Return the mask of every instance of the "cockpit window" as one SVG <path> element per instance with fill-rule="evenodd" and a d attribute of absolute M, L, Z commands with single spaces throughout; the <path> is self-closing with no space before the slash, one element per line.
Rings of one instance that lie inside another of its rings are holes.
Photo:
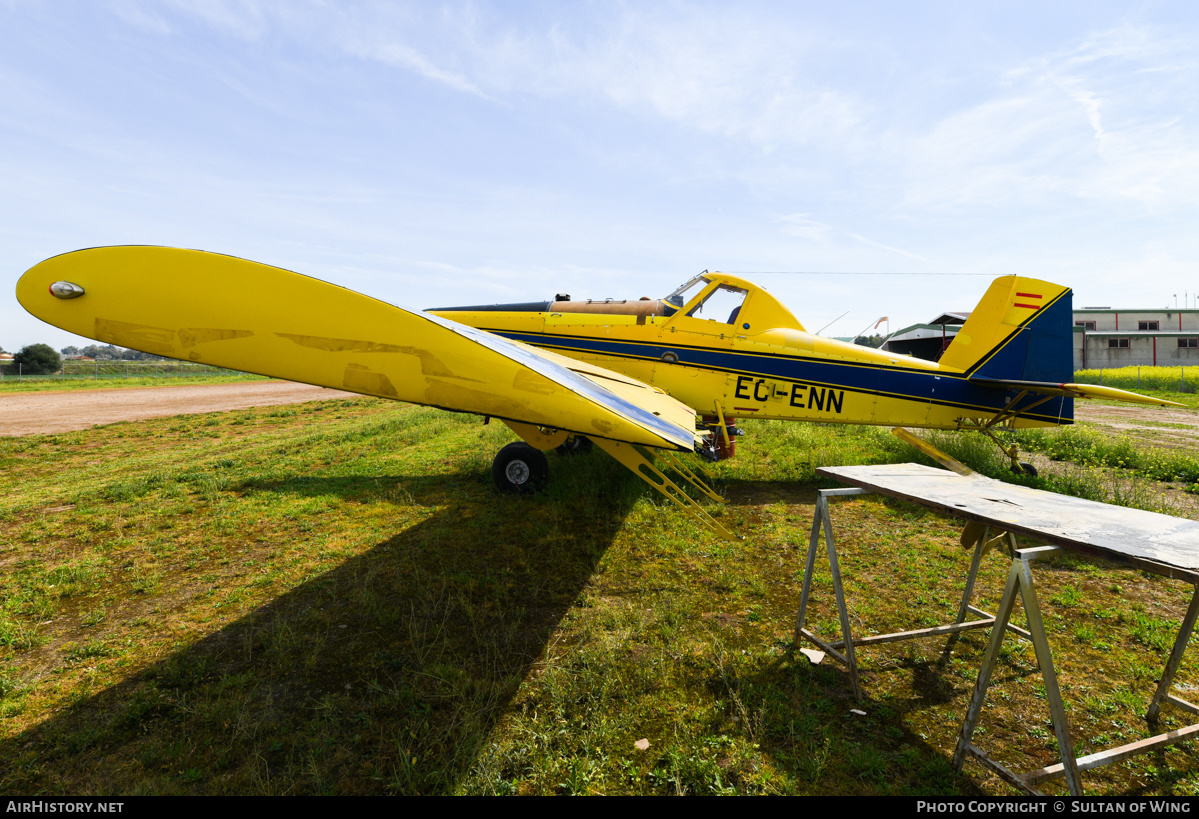
<path fill-rule="evenodd" d="M 708 283 L 708 279 L 702 275 L 698 275 L 687 282 L 678 288 L 664 299 L 665 302 L 677 308 L 681 308 L 703 288 Z"/>
<path fill-rule="evenodd" d="M 702 318 L 732 324 L 736 322 L 743 302 L 747 294 L 746 290 L 728 285 L 721 285 L 711 293 L 688 314 L 693 317 Z"/>

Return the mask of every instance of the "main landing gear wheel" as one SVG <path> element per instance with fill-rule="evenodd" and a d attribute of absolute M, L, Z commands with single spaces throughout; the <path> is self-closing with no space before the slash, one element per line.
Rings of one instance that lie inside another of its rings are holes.
<path fill-rule="evenodd" d="M 500 491 L 509 493 L 530 494 L 540 491 L 548 482 L 549 473 L 547 459 L 541 451 L 522 441 L 506 444 L 494 458 L 492 469 L 493 482 Z"/>

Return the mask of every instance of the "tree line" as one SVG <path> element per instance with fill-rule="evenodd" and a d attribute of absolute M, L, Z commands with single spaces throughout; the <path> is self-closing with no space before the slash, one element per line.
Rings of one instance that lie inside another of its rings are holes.
<path fill-rule="evenodd" d="M 57 352 L 47 344 L 32 344 L 24 347 L 15 354 L 9 369 L 27 375 L 41 375 L 52 374 L 62 369 L 62 356 L 81 356 L 98 360 L 139 361 L 166 361 L 165 357 L 109 345 L 89 345 L 82 348 L 67 346 Z M 0 353 L 6 352 L 0 346 Z"/>
<path fill-rule="evenodd" d="M 93 344 L 82 348 L 71 346 L 64 347 L 60 351 L 61 355 L 66 357 L 81 356 L 99 360 L 132 360 L 160 361 L 167 360 L 165 357 L 110 345 L 97 345 Z"/>

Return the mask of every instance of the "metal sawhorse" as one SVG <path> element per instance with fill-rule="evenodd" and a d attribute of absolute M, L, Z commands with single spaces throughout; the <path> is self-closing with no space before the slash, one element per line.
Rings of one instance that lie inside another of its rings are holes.
<path fill-rule="evenodd" d="M 1188 581 L 1193 587 L 1190 605 L 1182 621 L 1162 677 L 1151 700 L 1146 718 L 1155 722 L 1163 704 L 1168 703 L 1199 716 L 1199 707 L 1171 693 L 1173 682 L 1199 615 L 1199 577 L 1193 567 L 1157 561 L 1177 557 L 1173 551 L 1147 557 L 1141 552 L 1079 548 L 1078 534 L 1056 535 L 1051 524 L 1042 521 L 1020 526 L 987 514 L 988 507 L 967 496 L 983 485 L 986 495 L 1010 494 L 1017 502 L 1000 497 L 982 497 L 983 501 L 1019 506 L 1030 494 L 1059 499 L 1064 507 L 1083 506 L 1085 511 L 1104 517 L 1095 507 L 1110 509 L 1116 526 L 1151 525 L 1161 516 L 974 478 L 954 500 L 968 500 L 972 503 L 949 503 L 941 486 L 924 494 L 887 478 L 933 478 L 935 484 L 963 480 L 952 473 L 908 464 L 866 468 L 821 468 L 817 473 L 861 486 L 820 491 L 811 529 L 794 640 L 808 639 L 848 668 L 855 697 L 862 698 L 855 650 L 857 646 L 958 633 L 971 629 L 993 627 L 954 754 L 954 766 L 960 770 L 968 756 L 975 759 L 1013 786 L 1029 795 L 1044 795 L 1033 786 L 1063 776 L 1072 795 L 1082 795 L 1080 772 L 1109 764 L 1198 735 L 1198 723 L 1076 759 L 1030 565 L 1033 560 L 1067 549 L 1110 558 L 1129 566 Z M 939 511 L 967 516 L 970 520 L 962 537 L 964 547 L 973 544 L 973 557 L 956 618 L 951 625 L 853 638 L 837 556 L 827 499 L 875 492 L 916 502 Z M 1061 762 L 1022 774 L 1013 773 L 972 742 L 1005 632 L 1012 631 L 1032 641 L 1045 688 Z M 842 633 L 841 641 L 826 641 L 805 627 L 805 621 L 821 528 L 823 529 Z M 1011 557 L 1011 566 L 998 611 L 993 616 L 969 604 L 983 554 L 998 545 Z M 1028 536 L 1060 540 L 1058 545 L 1018 548 L 1013 528 Z M 1010 624 L 1018 592 L 1029 624 L 1027 631 Z M 1179 520 L 1185 538 L 1193 538 L 1199 522 Z M 1030 517 L 1045 513 L 1030 502 Z M 891 474 L 905 469 L 925 471 L 904 475 Z M 872 472 L 856 480 L 854 472 Z M 975 614 L 979 619 L 967 620 L 967 614 Z"/>

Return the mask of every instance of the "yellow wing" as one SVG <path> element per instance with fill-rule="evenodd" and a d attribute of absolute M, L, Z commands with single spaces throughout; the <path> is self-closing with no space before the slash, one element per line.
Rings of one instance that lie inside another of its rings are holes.
<path fill-rule="evenodd" d="M 558 358 L 448 320 L 399 308 L 349 290 L 275 267 L 219 254 L 157 247 L 111 247 L 78 251 L 48 259 L 24 273 L 17 286 L 18 300 L 33 315 L 79 335 L 145 352 L 376 396 L 507 419 L 650 446 L 692 449 L 695 414 L 656 389 L 609 372 L 608 377 L 623 395 L 599 386 L 600 378 L 580 367 L 567 369 Z M 51 285 L 63 280 L 83 289 L 83 296 L 63 299 L 50 292 Z"/>
<path fill-rule="evenodd" d="M 145 246 L 91 248 L 53 257 L 28 270 L 17 283 L 17 299 L 32 315 L 75 334 L 150 353 L 365 394 L 505 419 L 518 431 L 563 430 L 591 437 L 662 492 L 661 482 L 648 479 L 632 444 L 674 450 L 695 449 L 694 411 L 651 386 L 600 368 L 586 365 L 429 314 L 412 312 L 313 278 L 244 259 L 199 251 Z M 680 492 L 673 500 L 686 508 L 690 501 Z"/>

